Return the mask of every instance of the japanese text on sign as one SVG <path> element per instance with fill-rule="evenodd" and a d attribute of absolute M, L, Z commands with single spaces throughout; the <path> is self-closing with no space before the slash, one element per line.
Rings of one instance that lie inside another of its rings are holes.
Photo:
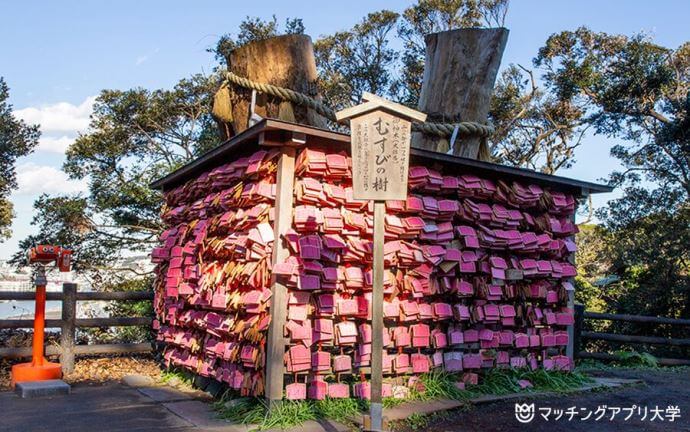
<path fill-rule="evenodd" d="M 354 198 L 359 199 L 388 200 L 405 199 L 407 192 L 407 182 L 409 158 L 410 122 L 382 111 L 377 111 L 352 119 L 352 149 Z"/>

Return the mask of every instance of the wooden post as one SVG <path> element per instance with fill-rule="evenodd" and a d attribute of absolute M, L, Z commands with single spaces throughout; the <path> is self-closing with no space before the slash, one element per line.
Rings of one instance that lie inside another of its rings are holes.
<path fill-rule="evenodd" d="M 385 201 L 374 201 L 373 265 L 372 321 L 372 344 L 371 367 L 371 402 L 370 411 L 372 431 L 383 431 L 382 380 L 382 359 L 383 345 L 382 334 L 384 330 L 383 311 L 384 256 L 384 233 Z"/>
<path fill-rule="evenodd" d="M 573 359 L 577 358 L 581 349 L 581 335 L 583 327 L 584 321 L 584 316 L 585 306 L 576 302 L 575 306 L 575 320 L 573 336 Z"/>
<path fill-rule="evenodd" d="M 418 105 L 419 110 L 429 115 L 429 121 L 446 122 L 472 121 L 482 123 L 487 121 L 494 84 L 508 36 L 508 30 L 504 28 L 465 28 L 426 35 L 426 56 L 423 82 Z M 488 159 L 490 153 L 479 137 L 455 140 L 452 154 L 475 159 Z M 449 149 L 449 140 L 426 135 L 419 133 L 413 133 L 411 146 L 446 153 Z"/>
<path fill-rule="evenodd" d="M 311 37 L 301 34 L 291 34 L 255 41 L 242 46 L 229 53 L 226 59 L 229 71 L 256 82 L 275 85 L 286 88 L 318 98 L 317 85 L 318 76 Z M 222 138 L 228 138 L 247 129 L 251 113 L 251 90 L 234 86 L 221 88 L 215 97 L 212 112 L 219 126 Z M 269 117 L 319 127 L 327 127 L 326 119 L 310 108 L 257 92 L 254 112 L 262 117 Z"/>
<path fill-rule="evenodd" d="M 364 91 L 362 104 L 336 112 L 336 118 L 339 122 L 350 118 L 353 189 L 353 197 L 358 200 L 372 200 L 374 205 L 373 264 L 372 322 L 372 346 L 370 383 L 371 399 L 369 417 L 365 419 L 365 429 L 372 431 L 383 431 L 382 380 L 383 333 L 384 327 L 383 314 L 384 251 L 385 235 L 384 236 L 385 200 L 403 200 L 407 198 L 410 135 L 411 125 L 410 120 L 425 121 L 426 115 Z"/>
<path fill-rule="evenodd" d="M 74 369 L 75 349 L 76 315 L 77 293 L 77 284 L 73 283 L 63 283 L 62 312 L 62 320 L 60 342 L 60 362 L 63 373 L 71 373 Z"/>
<path fill-rule="evenodd" d="M 568 338 L 568 344 L 566 348 L 566 354 L 570 359 L 574 368 L 575 352 L 575 324 L 567 326 Z M 568 291 L 567 307 L 574 311 L 575 305 L 575 292 L 574 291 Z M 575 253 L 571 253 L 568 257 L 568 260 L 571 264 L 576 265 L 576 257 Z M 571 216 L 571 220 L 574 225 L 576 218 L 577 206 Z M 575 287 L 575 278 L 569 278 L 568 281 Z M 574 243 L 575 241 L 575 237 L 574 235 L 570 237 Z"/>
<path fill-rule="evenodd" d="M 278 403 L 283 399 L 285 342 L 284 331 L 287 315 L 288 291 L 286 286 L 273 275 L 271 279 L 271 288 L 272 294 L 270 306 L 271 320 L 268 331 L 265 371 L 266 377 L 265 396 L 271 405 Z M 281 155 L 278 162 L 276 181 L 275 213 L 274 228 L 274 240 L 272 256 L 273 265 L 288 258 L 290 254 L 283 237 L 292 225 L 293 211 L 294 175 L 296 148 L 286 146 L 281 148 Z"/>

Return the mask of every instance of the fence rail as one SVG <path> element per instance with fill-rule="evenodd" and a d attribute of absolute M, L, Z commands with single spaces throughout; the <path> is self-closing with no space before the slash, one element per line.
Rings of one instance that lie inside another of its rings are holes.
<path fill-rule="evenodd" d="M 641 344 L 690 347 L 690 339 L 684 338 L 668 338 L 652 336 L 629 335 L 589 331 L 583 330 L 584 320 L 602 320 L 667 325 L 690 326 L 690 319 L 682 319 L 662 317 L 590 312 L 585 311 L 583 305 L 575 305 L 575 343 L 578 358 L 587 358 L 603 360 L 616 360 L 616 356 L 608 353 L 596 352 L 588 352 L 580 349 L 581 345 L 581 339 L 594 340 L 600 340 L 611 342 L 633 344 Z M 690 359 L 658 358 L 659 364 L 664 365 L 690 365 Z"/>
<path fill-rule="evenodd" d="M 667 324 L 672 325 L 690 326 L 690 319 L 681 319 L 650 316 L 644 316 L 624 314 L 598 313 L 594 312 L 588 312 L 584 311 L 584 318 L 596 320 L 605 320 L 618 321 L 642 323 Z"/>
<path fill-rule="evenodd" d="M 130 343 L 110 344 L 76 345 L 75 341 L 77 328 L 150 326 L 153 320 L 149 317 L 116 317 L 94 318 L 76 318 L 77 301 L 133 301 L 152 300 L 154 294 L 148 291 L 102 292 L 77 292 L 77 284 L 71 283 L 63 283 L 63 292 L 47 292 L 47 300 L 61 301 L 62 311 L 61 319 L 47 319 L 45 328 L 61 328 L 59 345 L 47 345 L 46 350 L 46 355 L 59 355 L 61 364 L 64 372 L 71 372 L 74 368 L 74 355 L 110 354 L 123 353 L 138 353 L 151 351 L 152 345 L 148 343 Z M 31 356 L 31 347 L 22 347 L 16 348 L 0 347 L 0 358 L 18 358 Z M 0 319 L 0 329 L 33 328 L 33 320 L 28 319 Z M 0 291 L 0 300 L 35 300 L 35 293 L 28 292 Z"/>

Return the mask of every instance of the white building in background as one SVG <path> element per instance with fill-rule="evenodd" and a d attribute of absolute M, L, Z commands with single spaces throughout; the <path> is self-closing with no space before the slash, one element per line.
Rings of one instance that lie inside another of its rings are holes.
<path fill-rule="evenodd" d="M 32 281 L 32 271 L 30 267 L 23 267 L 18 269 L 13 265 L 9 264 L 6 260 L 0 260 L 0 291 L 33 291 L 34 287 Z M 137 274 L 142 274 L 153 271 L 154 265 L 150 261 L 150 256 L 139 255 L 130 257 L 123 258 L 117 261 L 113 267 L 120 269 L 116 272 L 123 277 L 137 277 Z M 57 271 L 49 271 L 47 275 L 48 282 L 47 287 L 47 291 L 61 291 L 63 282 L 73 282 L 79 284 L 79 291 L 91 291 L 91 285 L 88 279 L 75 274 L 74 272 L 64 273 Z M 135 272 L 131 272 L 125 269 L 131 269 Z"/>
<path fill-rule="evenodd" d="M 0 260 L 0 291 L 33 291 L 34 287 L 32 281 L 32 269 L 28 266 L 17 269 L 14 265 L 9 264 L 6 260 Z M 47 291 L 61 291 L 63 282 L 74 282 L 80 284 L 80 290 L 89 291 L 91 286 L 86 279 L 76 276 L 73 272 L 63 273 L 56 271 L 49 271 L 47 275 L 48 282 L 47 287 Z"/>
<path fill-rule="evenodd" d="M 18 269 L 4 260 L 0 260 L 0 291 L 31 292 L 35 291 L 32 281 L 32 269 L 27 266 Z M 143 274 L 153 271 L 155 266 L 151 263 L 149 256 L 140 255 L 123 258 L 117 261 L 112 267 L 120 269 L 115 273 L 124 277 L 138 277 L 137 274 Z M 92 287 L 88 279 L 77 275 L 73 272 L 63 273 L 56 271 L 50 271 L 47 275 L 48 282 L 47 291 L 60 292 L 64 282 L 77 282 L 79 291 L 91 291 Z M 9 318 L 21 318 L 28 319 L 33 317 L 34 304 L 33 300 L 19 301 L 8 301 L 0 300 L 0 319 Z M 78 317 L 95 317 L 108 315 L 104 309 L 105 303 L 98 301 L 80 301 L 77 310 Z M 59 318 L 60 308 L 60 301 L 48 301 L 46 305 L 46 313 L 48 317 Z"/>

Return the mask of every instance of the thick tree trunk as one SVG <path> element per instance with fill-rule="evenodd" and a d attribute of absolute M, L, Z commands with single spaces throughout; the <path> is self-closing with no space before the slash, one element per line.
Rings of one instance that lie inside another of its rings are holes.
<path fill-rule="evenodd" d="M 494 84 L 508 36 L 508 30 L 503 28 L 477 29 L 476 28 L 454 30 L 426 35 L 426 57 L 423 81 L 418 108 L 429 116 L 427 121 L 446 122 L 473 121 L 483 123 L 487 121 Z M 453 147 L 453 154 L 466 157 L 488 159 L 489 150 L 480 138 L 457 138 Z M 412 138 L 412 146 L 446 153 L 449 149 L 449 139 L 441 139 L 415 132 Z"/>
<path fill-rule="evenodd" d="M 228 70 L 238 75 L 257 82 L 271 84 L 291 89 L 317 98 L 316 84 L 317 74 L 311 38 L 305 35 L 286 35 L 249 43 L 234 50 L 227 56 Z M 247 129 L 251 115 L 250 108 L 252 90 L 231 85 L 226 88 L 221 88 L 214 99 L 213 113 L 224 137 L 228 138 Z M 325 119 L 312 110 L 268 95 L 257 92 L 254 112 L 263 118 L 268 117 L 320 127 L 326 127 Z"/>

